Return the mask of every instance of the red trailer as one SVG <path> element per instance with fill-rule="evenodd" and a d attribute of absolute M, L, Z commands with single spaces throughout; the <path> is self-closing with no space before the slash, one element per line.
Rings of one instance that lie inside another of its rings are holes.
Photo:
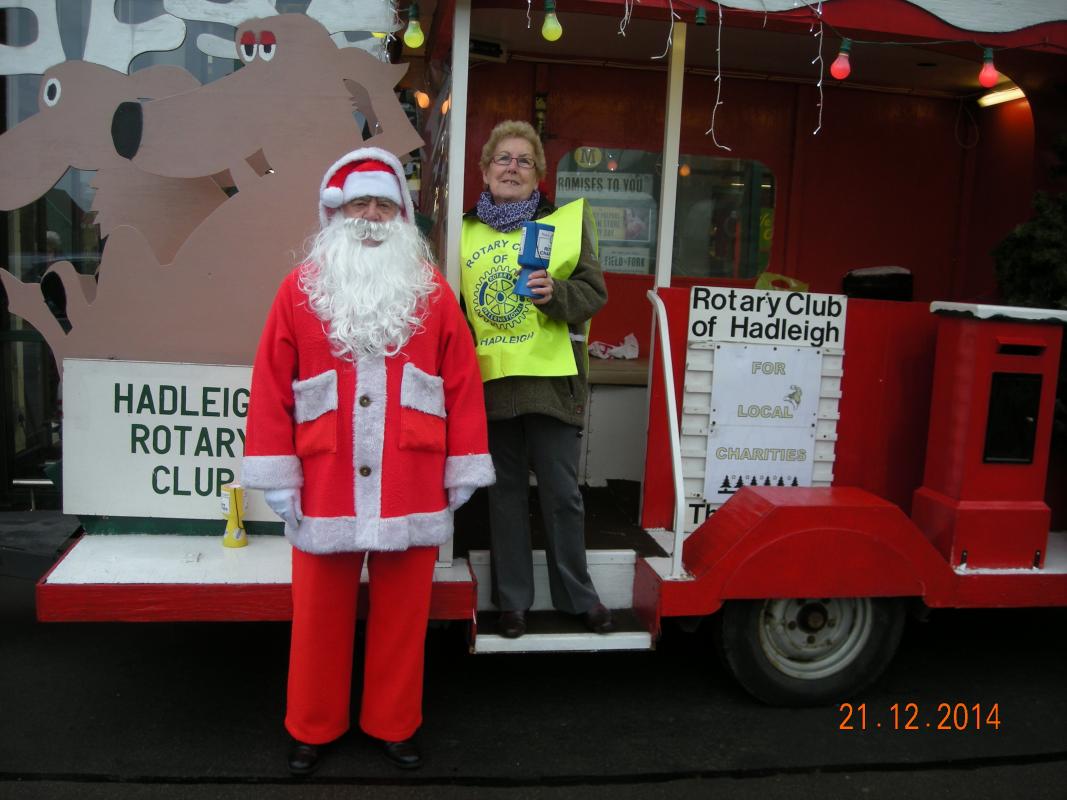
<path fill-rule="evenodd" d="M 1031 190 L 1046 184 L 1052 137 L 1065 117 L 1052 87 L 1067 63 L 1067 22 L 1024 15 L 1014 27 L 985 14 L 966 27 L 969 3 L 941 3 L 960 15 L 941 18 L 904 0 L 726 4 L 726 25 L 702 25 L 703 6 L 654 3 L 636 6 L 625 37 L 616 36 L 622 4 L 596 0 L 560 12 L 567 35 L 554 52 L 525 26 L 526 4 L 442 0 L 434 13 L 424 65 L 409 87 L 431 90 L 420 188 L 450 280 L 459 285 L 455 230 L 480 187 L 474 169 L 482 138 L 501 117 L 533 118 L 543 131 L 555 194 L 593 193 L 611 298 L 591 336 L 613 344 L 635 333 L 637 368 L 613 363 L 595 367 L 586 464 L 613 462 L 606 476 L 640 479 L 639 545 L 590 551 L 590 569 L 603 599 L 621 612 L 618 632 L 593 636 L 547 614 L 518 640 L 493 635 L 488 552 L 443 549 L 435 577 L 431 618 L 468 623 L 472 652 L 647 649 L 655 646 L 664 619 L 709 619 L 728 666 L 752 695 L 774 704 L 822 703 L 859 692 L 877 678 L 897 647 L 908 609 L 1067 606 L 1067 532 L 1051 530 L 1066 506 L 1062 483 L 1049 485 L 1054 408 L 1065 312 L 998 306 L 989 246 L 1028 215 Z M 156 519 L 141 528 L 109 523 L 106 506 L 37 587 L 41 621 L 284 620 L 290 616 L 288 545 L 282 537 L 254 535 L 250 547 L 225 551 L 214 536 L 192 536 Z M 714 445 L 725 397 L 756 384 L 756 378 L 789 378 L 802 370 L 788 399 L 730 403 L 731 423 L 811 419 L 786 431 L 766 425 L 751 444 Z M 839 296 L 841 277 L 854 267 L 908 262 L 916 303 Z M 1028 98 L 975 117 L 970 105 L 987 47 Z M 92 386 L 120 384 L 117 362 L 69 362 L 64 386 L 68 419 Z M 825 86 L 823 71 L 844 38 L 852 39 L 853 85 Z M 708 478 L 720 449 L 722 461 L 779 461 L 790 468 L 774 475 L 730 469 Z M 177 467 L 157 475 L 159 493 L 180 493 Z M 684 181 L 692 175 L 715 188 L 713 208 Z M 738 308 L 782 308 L 750 324 L 732 313 Z M 723 68 L 721 48 L 731 37 L 746 53 Z M 786 290 L 753 288 L 761 272 L 778 274 Z M 913 59 L 923 53 L 943 71 L 931 79 Z M 243 381 L 239 373 L 219 373 L 218 385 Z M 667 63 L 647 56 L 657 41 Z M 861 60 L 873 69 L 860 84 Z"/>

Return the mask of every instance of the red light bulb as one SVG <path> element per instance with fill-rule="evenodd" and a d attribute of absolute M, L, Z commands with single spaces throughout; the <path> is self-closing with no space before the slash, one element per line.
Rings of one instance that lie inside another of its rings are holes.
<path fill-rule="evenodd" d="M 614 172 L 618 169 L 618 162 L 613 158 L 607 162 L 607 167 L 609 171 Z"/>
<path fill-rule="evenodd" d="M 983 65 L 979 74 L 978 79 L 981 86 L 988 89 L 994 87 L 999 80 L 999 74 L 994 65 L 993 56 L 993 52 L 991 48 L 985 48 L 983 58 Z"/>
<path fill-rule="evenodd" d="M 838 80 L 845 80 L 851 73 L 850 56 L 851 40 L 847 38 L 843 40 L 841 47 L 837 56 L 830 68 L 831 75 Z"/>

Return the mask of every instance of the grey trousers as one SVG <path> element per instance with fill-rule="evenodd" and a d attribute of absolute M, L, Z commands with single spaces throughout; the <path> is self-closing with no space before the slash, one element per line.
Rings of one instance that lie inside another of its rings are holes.
<path fill-rule="evenodd" d="M 547 563 L 552 604 L 558 610 L 573 614 L 584 613 L 597 604 L 599 599 L 588 572 L 584 539 L 584 505 L 578 486 L 578 466 L 581 429 L 545 415 L 527 414 L 508 420 L 488 421 L 489 447 L 496 472 L 496 483 L 489 487 L 493 602 L 502 610 L 528 610 L 534 601 L 534 580 L 528 505 L 529 493 L 529 465 L 535 471 L 545 530 Z"/>

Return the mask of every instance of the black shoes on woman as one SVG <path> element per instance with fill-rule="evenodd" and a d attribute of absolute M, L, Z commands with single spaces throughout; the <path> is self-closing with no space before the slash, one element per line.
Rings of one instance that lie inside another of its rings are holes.
<path fill-rule="evenodd" d="M 615 627 L 611 612 L 606 606 L 598 602 L 593 608 L 579 615 L 587 628 L 591 631 L 598 634 L 606 634 L 612 632 Z M 526 632 L 526 612 L 521 610 L 501 611 L 498 621 L 497 631 L 501 636 L 512 639 L 520 637 Z"/>

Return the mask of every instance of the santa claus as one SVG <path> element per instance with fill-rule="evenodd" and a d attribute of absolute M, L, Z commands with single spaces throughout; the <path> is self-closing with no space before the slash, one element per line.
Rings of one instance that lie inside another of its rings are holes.
<path fill-rule="evenodd" d="M 283 281 L 268 316 L 254 364 L 241 480 L 245 487 L 263 489 L 268 505 L 285 520 L 285 533 L 292 544 L 293 617 L 286 726 L 293 738 L 288 765 L 293 774 L 309 774 L 318 764 L 320 747 L 348 730 L 356 599 L 365 555 L 370 576 L 361 729 L 384 743 L 385 754 L 399 767 L 418 767 L 422 759 L 411 738 L 421 723 L 424 642 L 437 548 L 452 535 L 453 513 L 478 487 L 493 483 L 480 376 L 469 331 L 455 297 L 431 264 L 428 247 L 416 228 L 400 162 L 387 151 L 365 147 L 345 155 L 327 171 L 320 190 L 320 230 L 311 242 L 307 261 Z"/>

